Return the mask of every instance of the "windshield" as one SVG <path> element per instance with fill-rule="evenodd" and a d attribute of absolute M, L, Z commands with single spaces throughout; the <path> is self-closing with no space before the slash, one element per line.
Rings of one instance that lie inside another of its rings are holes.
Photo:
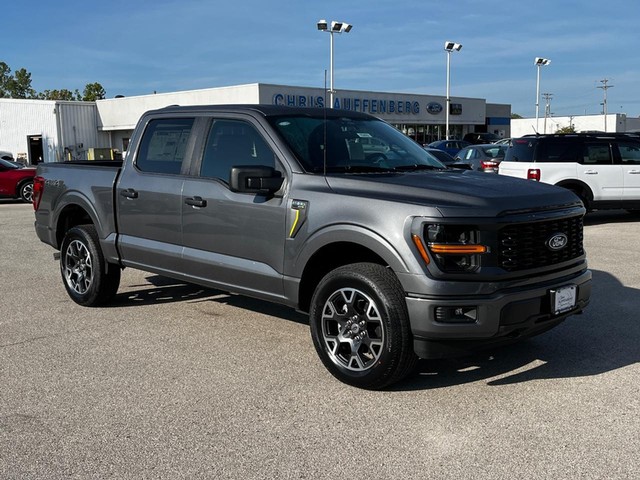
<path fill-rule="evenodd" d="M 17 165 L 16 163 L 10 162 L 3 159 L 0 159 L 0 163 L 3 167 L 11 169 L 17 169 L 21 168 L 21 165 Z"/>
<path fill-rule="evenodd" d="M 314 173 L 334 172 L 359 173 L 420 170 L 431 169 L 442 169 L 446 167 L 416 143 L 388 124 L 375 118 L 349 117 L 338 117 L 324 118 L 321 113 L 318 117 L 302 116 L 285 116 L 268 118 L 269 120 L 292 150 L 306 171 Z"/>

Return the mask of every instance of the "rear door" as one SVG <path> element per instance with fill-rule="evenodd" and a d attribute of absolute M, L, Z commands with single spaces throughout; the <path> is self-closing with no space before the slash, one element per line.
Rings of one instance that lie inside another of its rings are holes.
<path fill-rule="evenodd" d="M 623 178 L 621 165 L 614 163 L 612 147 L 609 141 L 605 140 L 597 140 L 585 140 L 580 163 L 577 168 L 577 177 L 591 188 L 595 202 L 621 201 L 623 194 Z"/>
<path fill-rule="evenodd" d="M 180 270 L 182 251 L 182 192 L 186 170 L 193 152 L 195 137 L 193 133 L 195 118 L 154 118 L 146 125 L 138 148 L 132 161 L 125 165 L 116 189 L 116 197 L 118 217 L 119 247 L 121 256 L 125 265 L 148 270 L 168 273 Z"/>
<path fill-rule="evenodd" d="M 192 168 L 191 175 L 184 183 L 181 203 L 184 250 L 184 269 L 189 275 L 214 286 L 265 298 L 283 297 L 283 268 L 284 260 L 286 201 L 284 196 L 240 193 L 229 190 L 229 175 L 232 166 L 251 165 L 271 166 L 284 173 L 265 130 L 251 117 L 221 116 L 210 120 L 202 155 Z"/>

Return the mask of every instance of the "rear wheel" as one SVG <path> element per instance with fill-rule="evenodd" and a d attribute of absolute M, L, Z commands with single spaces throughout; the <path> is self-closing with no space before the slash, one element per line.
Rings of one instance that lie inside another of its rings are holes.
<path fill-rule="evenodd" d="M 578 196 L 588 213 L 591 209 L 591 203 L 590 198 L 588 192 L 584 189 L 579 187 L 573 186 L 568 187 L 564 187 L 571 191 L 577 196 Z"/>
<path fill-rule="evenodd" d="M 394 274 L 388 269 L 380 265 L 367 263 L 359 263 L 338 268 L 323 278 L 313 296 L 310 312 L 310 325 L 314 345 L 324 365 L 336 378 L 350 385 L 370 389 L 382 389 L 400 380 L 411 372 L 418 357 L 414 354 L 407 309 L 403 290 Z"/>
<path fill-rule="evenodd" d="M 83 225 L 70 229 L 65 235 L 61 249 L 60 263 L 62 279 L 69 296 L 78 304 L 91 307 L 101 305 L 112 299 L 116 294 L 120 281 L 121 270 L 117 265 L 107 264 L 101 250 L 96 230 L 93 225 Z"/>

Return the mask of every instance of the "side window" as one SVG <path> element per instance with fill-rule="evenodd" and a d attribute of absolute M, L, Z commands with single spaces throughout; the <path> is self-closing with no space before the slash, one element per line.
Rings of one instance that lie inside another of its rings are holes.
<path fill-rule="evenodd" d="M 548 141 L 540 141 L 538 145 L 538 150 L 537 161 L 542 162 L 558 163 L 559 162 L 578 162 L 580 154 L 580 143 L 574 140 L 556 139 L 552 139 Z"/>
<path fill-rule="evenodd" d="M 583 164 L 592 165 L 608 165 L 612 164 L 612 159 L 609 144 L 607 143 L 585 143 L 583 151 Z"/>
<path fill-rule="evenodd" d="M 137 168 L 144 172 L 170 174 L 179 174 L 185 154 L 187 142 L 193 126 L 194 118 L 180 118 L 176 119 L 159 119 L 150 121 L 143 135 L 140 149 L 135 162 Z"/>
<path fill-rule="evenodd" d="M 640 143 L 622 143 L 622 142 L 618 144 L 619 153 L 620 151 L 621 163 L 624 165 L 636 165 L 640 164 Z"/>
<path fill-rule="evenodd" d="M 263 138 L 252 125 L 244 121 L 226 120 L 214 120 L 209 133 L 200 171 L 200 175 L 204 177 L 217 178 L 228 183 L 232 166 L 253 165 L 267 166 L 275 168 L 275 155 Z"/>

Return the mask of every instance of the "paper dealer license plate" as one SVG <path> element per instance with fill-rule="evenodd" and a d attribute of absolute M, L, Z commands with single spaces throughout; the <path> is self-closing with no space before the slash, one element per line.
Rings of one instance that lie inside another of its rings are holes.
<path fill-rule="evenodd" d="M 550 291 L 551 295 L 552 309 L 553 307 L 554 314 L 562 313 L 570 310 L 574 308 L 576 304 L 576 295 L 577 287 L 573 285 L 558 288 Z"/>

